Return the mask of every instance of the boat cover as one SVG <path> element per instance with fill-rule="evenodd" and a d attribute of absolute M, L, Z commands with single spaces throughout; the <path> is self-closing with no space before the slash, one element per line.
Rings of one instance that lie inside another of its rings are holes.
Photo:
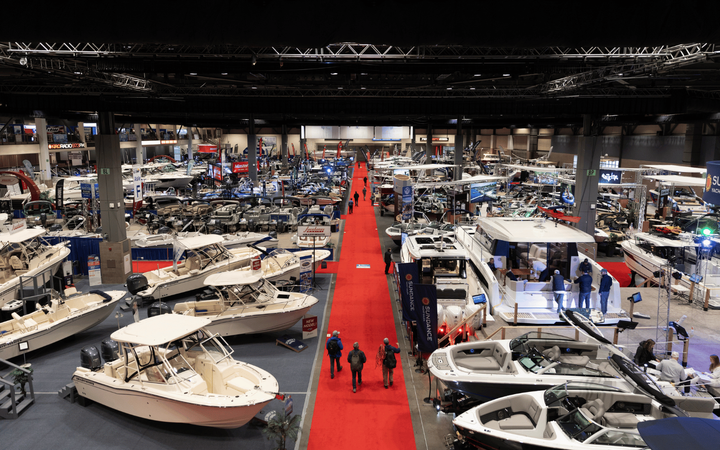
<path fill-rule="evenodd" d="M 678 450 L 682 449 L 705 450 L 717 450 L 720 445 L 720 421 L 709 419 L 685 417 L 679 417 L 640 422 L 638 426 L 638 431 L 648 446 L 653 450 Z"/>

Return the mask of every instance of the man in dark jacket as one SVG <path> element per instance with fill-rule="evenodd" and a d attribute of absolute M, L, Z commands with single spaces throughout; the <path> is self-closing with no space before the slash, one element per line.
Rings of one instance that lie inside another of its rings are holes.
<path fill-rule="evenodd" d="M 564 277 L 561 275 L 559 270 L 555 270 L 553 277 L 553 289 L 556 303 L 558 304 L 557 308 L 557 312 L 559 315 L 563 307 L 563 301 L 566 289 L 565 288 Z"/>
<path fill-rule="evenodd" d="M 545 267 L 545 269 L 541 271 L 538 277 L 538 281 L 541 282 L 546 282 L 551 279 L 550 278 L 550 267 Z"/>
<path fill-rule="evenodd" d="M 353 212 L 353 200 L 349 198 L 348 207 L 349 214 L 352 214 Z"/>
<path fill-rule="evenodd" d="M 386 357 L 383 360 L 382 370 L 383 374 L 383 381 L 385 389 L 388 389 L 388 375 L 389 377 L 389 385 L 392 386 L 393 384 L 393 373 L 394 367 L 388 367 L 388 359 L 387 355 L 391 353 L 400 353 L 400 349 L 392 346 L 389 343 L 389 339 L 385 337 L 384 342 L 384 349 Z"/>
<path fill-rule="evenodd" d="M 363 199 L 366 200 L 366 195 L 367 191 L 366 187 L 363 187 L 363 191 L 362 189 L 363 195 Z"/>
<path fill-rule="evenodd" d="M 610 290 L 612 286 L 612 277 L 609 276 L 606 268 L 601 270 L 602 275 L 600 283 L 599 292 L 601 310 L 604 316 L 607 312 L 607 304 Z"/>
<path fill-rule="evenodd" d="M 367 177 L 365 177 L 363 178 L 364 184 L 366 187 L 367 185 Z"/>
<path fill-rule="evenodd" d="M 389 247 L 384 255 L 385 268 L 385 272 L 386 276 L 389 272 L 390 267 L 392 262 L 392 257 L 391 250 Z"/>
<path fill-rule="evenodd" d="M 347 360 L 350 365 L 351 370 L 352 374 L 352 380 L 353 392 L 355 393 L 357 389 L 357 385 L 358 384 L 362 384 L 362 373 L 363 365 L 366 361 L 366 355 L 359 348 L 359 343 L 355 342 L 353 345 L 353 350 L 349 352 Z M 357 384 L 356 383 L 356 377 L 357 379 Z"/>
<path fill-rule="evenodd" d="M 592 277 L 586 272 L 575 280 L 575 284 L 579 284 L 580 290 L 578 300 L 578 308 L 583 308 L 584 303 L 586 308 L 590 308 L 590 299 L 592 288 Z"/>
<path fill-rule="evenodd" d="M 355 191 L 354 195 L 355 205 L 359 206 L 359 195 L 357 191 Z"/>
<path fill-rule="evenodd" d="M 583 262 L 580 263 L 579 268 L 580 272 L 583 274 L 587 273 L 588 274 L 592 274 L 592 266 L 589 261 L 586 257 Z"/>
<path fill-rule="evenodd" d="M 332 337 L 327 340 L 326 344 L 326 348 L 328 352 L 328 356 L 330 357 L 330 365 L 331 379 L 334 379 L 334 375 L 335 363 L 337 366 L 337 370 L 338 372 L 342 370 L 340 363 L 340 359 L 342 355 L 341 350 L 343 349 L 343 345 L 339 337 L 339 331 L 336 330 L 332 332 Z M 333 346 L 336 349 L 333 352 Z"/>

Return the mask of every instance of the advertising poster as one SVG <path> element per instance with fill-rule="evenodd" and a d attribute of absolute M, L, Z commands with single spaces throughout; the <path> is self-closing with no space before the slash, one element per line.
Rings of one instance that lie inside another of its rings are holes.
<path fill-rule="evenodd" d="M 136 203 L 142 200 L 142 178 L 141 171 L 139 166 L 134 166 L 132 170 L 133 174 L 133 182 L 134 198 L 134 202 Z"/>
<path fill-rule="evenodd" d="M 402 311 L 403 321 L 415 321 L 417 318 L 414 299 L 415 295 L 414 286 L 418 283 L 419 279 L 418 268 L 416 263 L 399 263 L 395 266 L 398 274 Z"/>
<path fill-rule="evenodd" d="M 434 351 L 438 348 L 437 335 L 438 325 L 437 298 L 436 285 L 415 284 L 415 305 L 418 317 L 417 323 L 418 343 L 418 347 L 421 352 L 429 353 Z"/>
<path fill-rule="evenodd" d="M 56 209 L 60 211 L 61 213 L 64 212 L 64 179 L 60 178 L 57 182 L 55 188 L 55 203 Z"/>
<path fill-rule="evenodd" d="M 312 287 L 312 255 L 308 255 L 300 258 L 300 292 L 308 292 Z"/>
<path fill-rule="evenodd" d="M 622 179 L 622 171 L 612 170 L 600 169 L 599 174 L 599 184 L 620 184 Z"/>
<path fill-rule="evenodd" d="M 102 284 L 100 262 L 100 258 L 96 255 L 88 255 L 88 266 L 89 286 L 96 286 Z"/>
<path fill-rule="evenodd" d="M 705 192 L 703 195 L 703 200 L 714 205 L 720 205 L 720 161 L 707 161 L 707 175 L 705 187 Z"/>
<path fill-rule="evenodd" d="M 413 186 L 403 186 L 402 191 L 402 221 L 410 220 L 413 215 Z"/>

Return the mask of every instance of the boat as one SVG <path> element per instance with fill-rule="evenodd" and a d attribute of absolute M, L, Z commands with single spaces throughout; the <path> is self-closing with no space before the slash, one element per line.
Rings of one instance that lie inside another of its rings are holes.
<path fill-rule="evenodd" d="M 114 332 L 110 337 L 119 344 L 119 357 L 100 366 L 99 357 L 93 358 L 93 351 L 81 354 L 90 362 L 76 369 L 72 378 L 80 396 L 133 416 L 161 422 L 185 424 L 228 429 L 243 426 L 277 395 L 278 382 L 270 373 L 258 367 L 236 360 L 232 357 L 233 351 L 222 338 L 205 329 L 211 323 L 210 319 L 173 314 L 163 314 L 134 323 Z"/>
<path fill-rule="evenodd" d="M 581 251 L 595 243 L 594 237 L 575 228 L 560 223 L 551 225 L 539 218 L 477 218 L 477 232 L 471 235 L 465 227 L 456 228 L 456 238 L 469 252 L 474 268 L 482 275 L 481 280 L 494 316 L 499 316 L 508 323 L 515 322 L 515 308 L 517 304 L 517 323 L 530 324 L 551 324 L 563 322 L 558 314 L 551 280 L 543 282 L 537 281 L 537 276 L 547 267 L 558 270 L 567 282 L 564 307 L 569 307 L 576 302 L 573 297 L 577 297 L 576 285 L 568 283 L 580 274 L 579 265 L 587 257 L 592 267 L 593 288 L 590 303 L 594 320 L 608 325 L 630 319 L 621 306 L 620 284 L 613 278 L 608 300 L 607 313 L 603 315 L 600 310 L 599 289 L 602 267 Z M 506 277 L 509 269 L 516 275 L 517 282 Z"/>
<path fill-rule="evenodd" d="M 125 295 L 125 291 L 91 291 L 87 294 L 79 294 L 72 288 L 65 291 L 67 298 L 61 298 L 57 296 L 44 305 L 37 304 L 37 309 L 24 315 L 14 312 L 11 319 L 0 323 L 0 359 L 9 359 L 46 346 L 89 329 L 104 321 L 114 310 L 119 300 Z M 17 305 L 7 304 L 12 308 L 14 306 L 22 308 L 22 300 L 14 300 Z"/>
<path fill-rule="evenodd" d="M 261 251 L 247 247 L 228 250 L 223 246 L 223 236 L 213 235 L 202 235 L 175 241 L 173 252 L 175 257 L 173 265 L 165 268 L 161 268 L 140 274 L 133 274 L 128 277 L 127 286 L 130 293 L 139 296 L 142 303 L 188 292 L 201 289 L 206 277 L 217 272 L 231 271 L 250 264 L 252 258 L 260 255 Z M 179 260 L 184 253 L 186 257 L 183 261 Z"/>
<path fill-rule="evenodd" d="M 490 450 L 532 449 L 537 450 L 584 450 L 592 448 L 612 449 L 617 450 L 631 448 L 647 449 L 647 445 L 638 431 L 638 423 L 673 417 L 687 417 L 686 413 L 665 398 L 657 398 L 630 390 L 594 383 L 579 383 L 571 382 L 557 385 L 548 389 L 513 395 L 489 402 L 470 409 L 455 418 L 453 423 L 466 442 L 476 448 Z"/>
<path fill-rule="evenodd" d="M 443 336 L 471 315 L 475 315 L 467 324 L 468 328 L 477 329 L 482 328 L 482 318 L 480 314 L 475 314 L 478 310 L 485 308 L 487 296 L 478 275 L 470 265 L 468 251 L 451 236 L 438 236 L 417 235 L 407 237 L 401 249 L 400 254 L 402 263 L 416 263 L 419 276 L 419 282 L 423 284 L 432 284 L 436 286 L 438 311 L 438 337 Z M 463 336 L 463 330 L 459 329 L 458 335 Z"/>
<path fill-rule="evenodd" d="M 206 278 L 205 285 L 212 288 L 212 298 L 208 299 L 204 295 L 202 300 L 178 303 L 174 307 L 174 313 L 207 318 L 211 321 L 206 327 L 209 331 L 225 336 L 259 333 L 285 330 L 296 324 L 319 300 L 315 297 L 301 293 L 280 291 L 269 279 L 263 278 L 263 271 L 257 270 L 250 274 L 239 274 L 235 271 L 214 274 Z"/>
<path fill-rule="evenodd" d="M 47 233 L 43 227 L 25 228 L 20 228 L 16 231 L 9 231 L 4 227 L 0 227 L 5 232 L 0 232 L 0 307 L 10 301 L 17 299 L 20 286 L 20 275 L 27 280 L 45 271 L 54 274 L 60 265 L 70 253 L 67 242 L 63 242 L 53 245 L 48 244 L 42 237 Z"/>

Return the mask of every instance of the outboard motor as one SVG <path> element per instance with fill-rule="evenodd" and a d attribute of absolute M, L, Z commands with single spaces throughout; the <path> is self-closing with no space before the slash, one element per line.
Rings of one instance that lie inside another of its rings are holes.
<path fill-rule="evenodd" d="M 170 234 L 172 233 L 172 229 L 170 227 L 166 226 L 162 226 L 157 230 L 157 234 Z"/>
<path fill-rule="evenodd" d="M 100 354 L 95 346 L 87 346 L 81 349 L 81 366 L 87 369 L 93 370 L 98 370 L 101 366 L 101 361 Z"/>
<path fill-rule="evenodd" d="M 102 235 L 103 231 L 102 227 L 99 227 L 95 229 L 95 233 L 98 234 Z"/>
<path fill-rule="evenodd" d="M 224 234 L 222 229 L 218 228 L 215 228 L 211 233 L 211 234 L 216 235 L 220 235 Z"/>
<path fill-rule="evenodd" d="M 142 274 L 131 274 L 126 281 L 127 288 L 129 292 L 133 295 L 135 295 L 139 292 L 145 290 L 149 285 L 147 278 Z"/>
<path fill-rule="evenodd" d="M 171 314 L 172 312 L 169 306 L 165 303 L 159 301 L 152 304 L 148 307 L 148 318 L 151 317 L 163 314 Z"/>
<path fill-rule="evenodd" d="M 58 224 L 54 224 L 49 227 L 49 231 L 52 232 L 57 232 L 62 231 L 62 225 Z"/>
<path fill-rule="evenodd" d="M 103 360 L 107 363 L 118 359 L 119 355 L 119 346 L 117 342 L 111 339 L 106 339 L 101 342 L 101 355 Z"/>

